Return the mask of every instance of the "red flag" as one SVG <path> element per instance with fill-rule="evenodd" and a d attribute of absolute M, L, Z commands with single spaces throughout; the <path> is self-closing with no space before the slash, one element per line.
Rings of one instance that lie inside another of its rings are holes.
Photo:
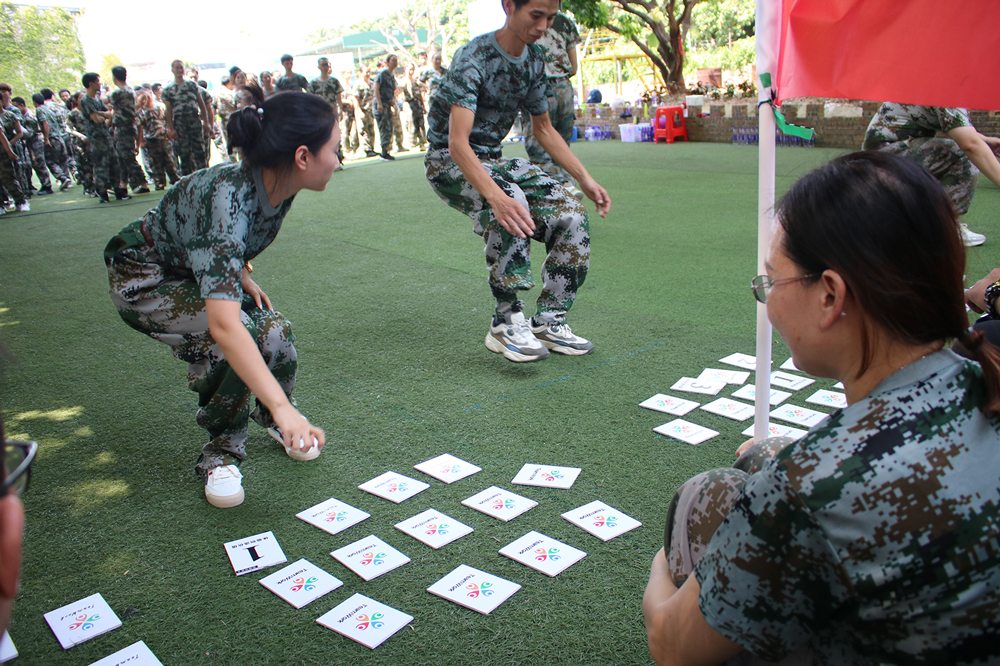
<path fill-rule="evenodd" d="M 993 0 L 799 0 L 783 0 L 778 73 L 778 94 L 781 99 L 809 96 L 843 98 L 993 110 L 1000 110 L 1000 32 L 995 24 L 1000 17 L 1000 2 Z"/>

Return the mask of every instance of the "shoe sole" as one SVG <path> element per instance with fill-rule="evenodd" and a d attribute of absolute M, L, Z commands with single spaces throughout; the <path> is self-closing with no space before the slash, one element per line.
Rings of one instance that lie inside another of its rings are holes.
<path fill-rule="evenodd" d="M 231 508 L 239 505 L 244 501 L 245 497 L 244 489 L 240 488 L 239 492 L 234 494 L 221 496 L 208 493 L 208 488 L 206 485 L 206 498 L 209 504 L 217 508 Z"/>
<path fill-rule="evenodd" d="M 584 355 L 592 353 L 594 349 L 593 345 L 587 348 L 578 348 L 547 340 L 543 338 L 539 337 L 539 341 L 554 353 L 573 356 L 580 355 Z"/>
<path fill-rule="evenodd" d="M 975 247 L 980 246 L 984 244 L 986 239 L 985 238 L 981 240 L 963 240 L 963 244 L 967 247 Z"/>
<path fill-rule="evenodd" d="M 305 461 L 309 461 L 318 457 L 321 451 L 316 444 L 304 450 L 302 449 L 297 450 L 285 447 L 284 446 L 282 437 L 278 430 L 274 428 L 267 428 L 268 434 L 280 444 L 284 448 L 287 455 L 294 460 Z"/>
<path fill-rule="evenodd" d="M 544 355 L 526 355 L 515 351 L 506 346 L 490 332 L 486 336 L 485 344 L 488 350 L 495 353 L 502 354 L 504 357 L 513 362 L 531 362 L 543 360 L 549 356 L 547 348 Z"/>

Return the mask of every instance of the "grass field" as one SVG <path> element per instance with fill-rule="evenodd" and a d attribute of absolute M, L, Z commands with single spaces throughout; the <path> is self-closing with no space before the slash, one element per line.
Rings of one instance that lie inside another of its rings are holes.
<path fill-rule="evenodd" d="M 755 303 L 747 284 L 756 272 L 756 149 L 716 144 L 657 144 L 575 143 L 574 150 L 613 197 L 610 216 L 592 219 L 592 268 L 570 317 L 574 331 L 596 342 L 593 355 L 517 366 L 482 345 L 492 308 L 480 242 L 469 220 L 441 203 L 427 185 L 418 155 L 391 163 L 355 163 L 335 175 L 325 193 L 301 192 L 277 241 L 254 262 L 255 278 L 294 327 L 301 365 L 296 393 L 301 410 L 327 431 L 327 448 L 314 463 L 294 463 L 253 423 L 243 474 L 247 498 L 241 507 L 223 511 L 208 506 L 193 468 L 204 437 L 193 420 L 197 399 L 185 386 L 185 367 L 162 346 L 123 325 L 108 298 L 102 249 L 112 234 L 156 204 L 155 193 L 103 207 L 73 191 L 32 200 L 32 213 L 0 216 L 0 338 L 16 358 L 0 379 L 9 436 L 37 439 L 41 447 L 25 502 L 27 515 L 23 573 L 10 633 L 22 655 L 14 664 L 87 664 L 143 639 L 164 664 L 605 664 L 649 664 L 640 603 L 651 557 L 661 545 L 664 511 L 677 484 L 698 471 L 730 462 L 745 424 L 696 410 L 687 417 L 722 434 L 696 447 L 657 436 L 651 428 L 674 418 L 637 407 L 639 402 L 737 351 L 753 354 Z M 290 562 L 304 557 L 341 579 L 344 586 L 298 611 L 255 582 L 277 568 L 236 578 L 221 544 L 272 529 Z M 415 616 L 410 625 L 373 652 L 318 625 L 315 619 L 357 591 Z M 524 586 L 488 617 L 427 594 L 425 588 L 463 562 Z M 99 591 L 123 621 L 123 627 L 64 652 L 46 625 L 42 614 Z M 496 554 L 500 547 L 534 529 L 588 552 L 588 557 L 552 579 Z M 329 552 L 373 533 L 407 554 L 412 562 L 368 583 L 331 559 Z M 1000 263 L 1000 191 L 983 183 L 966 221 L 990 240 L 968 253 L 970 283 Z M 645 524 L 605 544 L 562 519 L 560 514 L 597 498 Z M 391 526 L 432 506 L 475 528 L 474 533 L 435 551 Z M 494 483 L 537 500 L 539 506 L 506 524 L 468 509 L 459 502 Z M 295 518 L 295 513 L 333 496 L 373 514 L 370 519 L 334 537 Z M 398 506 L 358 490 L 357 485 L 389 469 L 427 481 L 431 488 Z M 570 491 L 509 485 L 526 462 L 582 467 L 583 472 Z M 450 485 L 427 478 L 411 466 L 446 451 L 480 466 L 483 472 Z M 779 194 L 797 177 L 840 153 L 822 149 L 779 149 L 777 176 Z M 832 387 L 823 379 L 791 399 L 801 405 L 811 389 Z M 776 338 L 775 364 L 789 356 Z"/>

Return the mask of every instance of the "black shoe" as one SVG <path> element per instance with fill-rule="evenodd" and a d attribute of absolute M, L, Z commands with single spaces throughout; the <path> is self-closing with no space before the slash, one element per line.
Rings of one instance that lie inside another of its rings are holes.
<path fill-rule="evenodd" d="M 50 194 L 54 194 L 53 190 L 50 185 L 50 187 L 37 190 L 37 194 L 40 196 L 48 195 Z"/>
<path fill-rule="evenodd" d="M 379 159 L 383 161 L 395 161 L 395 157 L 392 155 L 388 153 L 383 153 L 379 155 Z"/>
<path fill-rule="evenodd" d="M 379 154 L 373 151 L 365 151 L 365 154 L 367 158 L 375 157 Z"/>
<path fill-rule="evenodd" d="M 115 194 L 116 200 L 121 201 L 130 199 L 131 197 L 125 188 L 115 189 Z"/>
<path fill-rule="evenodd" d="M 106 204 L 110 202 L 110 200 L 107 191 L 103 192 L 96 193 L 99 198 L 99 204 Z"/>
<path fill-rule="evenodd" d="M 144 185 L 137 189 L 133 189 L 133 194 L 142 194 L 149 193 L 150 191 L 149 187 Z"/>

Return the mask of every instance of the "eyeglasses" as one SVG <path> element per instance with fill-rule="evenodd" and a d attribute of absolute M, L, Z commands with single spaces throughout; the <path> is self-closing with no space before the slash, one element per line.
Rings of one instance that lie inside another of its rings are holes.
<path fill-rule="evenodd" d="M 752 279 L 751 284 L 751 289 L 757 301 L 766 305 L 768 291 L 773 287 L 780 284 L 810 279 L 817 277 L 817 274 L 808 274 L 802 276 L 772 280 L 768 275 L 759 275 Z"/>
<path fill-rule="evenodd" d="M 6 475 L 3 482 L 3 493 L 4 497 L 12 488 L 19 497 L 28 489 L 31 472 L 31 466 L 36 456 L 38 446 L 36 442 L 19 442 L 7 441 L 4 447 L 5 460 L 4 465 L 6 470 L 10 470 Z"/>

